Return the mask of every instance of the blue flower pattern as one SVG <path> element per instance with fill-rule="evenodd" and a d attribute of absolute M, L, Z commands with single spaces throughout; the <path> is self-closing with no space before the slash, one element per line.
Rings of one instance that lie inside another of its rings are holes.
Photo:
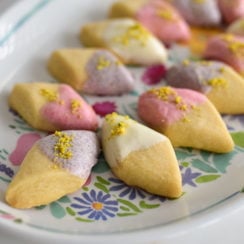
<path fill-rule="evenodd" d="M 112 218 L 116 216 L 116 212 L 118 211 L 118 202 L 115 200 L 111 200 L 111 195 L 109 194 L 105 194 L 101 191 L 96 192 L 96 191 L 92 189 L 89 193 L 84 192 L 80 195 L 83 197 L 74 197 L 74 199 L 79 203 L 75 203 L 71 204 L 71 207 L 78 210 L 77 214 L 82 215 L 88 215 L 87 217 L 90 219 L 96 220 L 100 220 L 100 219 L 104 221 L 108 218 Z"/>
<path fill-rule="evenodd" d="M 186 168 L 185 172 L 183 173 L 182 174 L 182 184 L 183 186 L 188 184 L 189 185 L 195 187 L 197 186 L 195 182 L 193 180 L 202 174 L 198 172 L 192 172 L 192 169 L 190 168 Z"/>
<path fill-rule="evenodd" d="M 0 163 L 0 172 L 3 172 L 4 173 L 11 178 L 13 177 L 14 173 L 14 171 L 10 168 L 8 167 L 4 164 Z"/>
<path fill-rule="evenodd" d="M 119 197 L 123 197 L 128 196 L 129 199 L 132 200 L 137 199 L 135 198 L 139 197 L 143 199 L 146 197 L 146 196 L 145 192 L 135 187 L 132 187 L 127 185 L 122 181 L 116 178 L 109 178 L 109 181 L 114 183 L 114 185 L 108 189 L 111 191 L 122 191 L 119 193 Z"/>

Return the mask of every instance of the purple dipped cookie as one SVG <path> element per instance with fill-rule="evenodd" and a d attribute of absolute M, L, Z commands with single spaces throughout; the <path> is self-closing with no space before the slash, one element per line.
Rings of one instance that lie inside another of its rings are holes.
<path fill-rule="evenodd" d="M 23 161 L 18 172 L 17 172 L 7 189 L 5 197 L 7 203 L 11 206 L 17 208 L 24 209 L 51 203 L 68 194 L 76 191 L 84 185 L 91 172 L 91 168 L 97 163 L 97 159 L 100 149 L 98 139 L 94 132 L 82 130 L 70 130 L 68 131 L 57 131 L 53 134 L 43 138 L 37 141 L 28 152 Z"/>
<path fill-rule="evenodd" d="M 242 0 L 218 0 L 218 5 L 224 20 L 228 23 L 232 23 L 234 21 L 243 17 L 244 17 L 244 1 Z"/>
<path fill-rule="evenodd" d="M 172 86 L 178 88 L 183 88 L 195 90 L 205 94 L 208 98 L 215 106 L 217 110 L 221 113 L 226 114 L 244 114 L 244 98 L 243 94 L 244 88 L 244 79 L 234 70 L 230 66 L 218 61 L 207 61 L 191 62 L 187 60 L 179 64 L 173 66 L 168 70 L 165 78 L 167 85 Z"/>
<path fill-rule="evenodd" d="M 129 71 L 120 61 L 117 57 L 110 52 L 104 49 L 99 49 L 86 48 L 82 49 L 63 49 L 54 51 L 51 55 L 48 62 L 48 71 L 59 81 L 71 85 L 75 90 L 94 95 L 119 95 L 131 91 L 134 86 L 134 79 Z"/>
<path fill-rule="evenodd" d="M 171 0 L 168 2 L 172 3 L 172 5 L 176 7 L 181 14 L 190 25 L 197 26 L 216 26 L 220 25 L 221 21 L 221 15 L 216 1 L 214 0 Z"/>

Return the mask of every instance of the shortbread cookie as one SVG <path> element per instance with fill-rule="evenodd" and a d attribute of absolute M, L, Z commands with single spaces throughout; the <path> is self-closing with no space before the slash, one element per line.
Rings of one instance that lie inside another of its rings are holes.
<path fill-rule="evenodd" d="M 127 116 L 123 116 L 113 113 L 106 116 L 102 126 L 102 145 L 105 157 L 114 174 L 128 185 L 139 187 L 151 193 L 172 198 L 178 198 L 182 193 L 182 189 L 181 176 L 178 163 L 174 151 L 170 142 L 165 136 L 131 119 Z"/>
<path fill-rule="evenodd" d="M 235 21 L 231 24 L 228 27 L 226 31 L 229 33 L 236 35 L 243 36 L 244 36 L 244 17 L 242 18 L 241 18 Z"/>
<path fill-rule="evenodd" d="M 208 59 L 217 60 L 227 63 L 237 71 L 243 74 L 244 70 L 244 38 L 242 37 L 235 36 L 231 34 L 220 34 L 222 35 L 217 35 L 209 39 L 206 45 L 206 47 L 203 56 Z"/>
<path fill-rule="evenodd" d="M 207 61 L 191 62 L 186 60 L 179 64 L 175 65 L 168 70 L 165 78 L 167 85 L 172 86 L 178 88 L 185 88 L 195 90 L 204 93 L 208 98 L 214 105 L 219 112 L 225 114 L 244 114 L 244 79 L 235 71 L 229 66 L 221 62 L 211 61 Z"/>
<path fill-rule="evenodd" d="M 13 207 L 23 209 L 48 204 L 62 197 L 63 196 L 76 191 L 85 183 L 90 174 L 92 167 L 96 164 L 99 151 L 100 151 L 97 137 L 95 133 L 90 131 L 56 131 L 55 133 L 43 138 L 36 142 L 27 154 L 22 163 L 19 170 L 9 185 L 5 196 L 7 203 Z"/>
<path fill-rule="evenodd" d="M 48 61 L 48 71 L 59 81 L 71 85 L 75 90 L 94 95 L 118 95 L 129 92 L 134 86 L 134 79 L 129 71 L 120 61 L 120 60 L 109 51 L 100 49 L 85 48 L 83 49 L 62 49 L 54 51 Z"/>
<path fill-rule="evenodd" d="M 32 83 L 19 83 L 15 85 L 9 97 L 9 105 L 13 110 L 17 111 L 22 118 L 35 129 L 46 131 L 77 129 L 96 130 L 98 126 L 98 119 L 92 107 L 77 93 L 69 86 L 64 84 L 59 85 L 59 84 L 39 82 L 34 82 Z"/>
<path fill-rule="evenodd" d="M 219 8 L 223 17 L 223 19 L 226 21 L 224 22 L 230 23 L 240 18 L 244 17 L 244 1 L 242 0 L 217 0 L 218 2 Z"/>
<path fill-rule="evenodd" d="M 114 3 L 111 7 L 109 12 L 109 16 L 113 18 L 121 18 L 126 17 L 133 18 L 137 20 L 144 26 L 149 29 L 152 33 L 165 43 L 170 43 L 180 41 L 185 41 L 189 40 L 190 36 L 190 31 L 188 25 L 175 8 L 168 3 L 164 1 L 160 0 L 139 0 L 135 1 L 127 0 L 121 0 Z"/>
<path fill-rule="evenodd" d="M 85 24 L 81 29 L 80 35 L 80 39 L 83 44 L 88 47 L 99 47 L 106 48 L 113 52 L 118 56 L 119 56 L 123 63 L 127 64 L 148 65 L 161 63 L 166 61 L 167 57 L 167 52 L 163 44 L 138 22 L 132 19 L 122 18 L 124 19 L 115 19 L 107 20 Z"/>
<path fill-rule="evenodd" d="M 172 5 L 176 7 L 185 19 L 190 25 L 197 26 L 216 26 L 220 25 L 221 21 L 221 14 L 218 7 L 217 2 L 214 0 L 168 0 Z"/>
<path fill-rule="evenodd" d="M 233 141 L 221 117 L 213 105 L 207 98 L 207 97 L 200 93 L 189 89 L 180 89 L 168 87 L 161 87 L 152 89 L 142 94 L 139 99 L 138 108 L 139 117 L 152 128 L 166 135 L 170 139 L 173 146 L 178 147 L 189 147 L 220 153 L 225 153 L 229 152 L 233 149 L 234 145 Z"/>

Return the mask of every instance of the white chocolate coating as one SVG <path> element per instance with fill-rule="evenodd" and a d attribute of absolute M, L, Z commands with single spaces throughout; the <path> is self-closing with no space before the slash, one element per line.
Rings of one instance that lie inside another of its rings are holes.
<path fill-rule="evenodd" d="M 148 64 L 165 62 L 167 58 L 167 51 L 163 45 L 160 41 L 150 34 L 149 33 L 148 38 L 145 44 L 141 44 L 137 39 L 130 40 L 127 44 L 116 41 L 116 38 L 124 36 L 130 27 L 134 26 L 137 22 L 131 19 L 118 19 L 108 24 L 107 28 L 104 29 L 103 37 L 108 46 L 117 53 L 125 60 L 129 60 L 135 63 L 139 63 L 147 65 Z"/>
<path fill-rule="evenodd" d="M 168 138 L 161 134 L 127 117 L 115 114 L 112 121 L 104 120 L 102 127 L 102 144 L 105 156 L 111 168 L 116 167 L 119 162 L 123 161 L 128 154 L 134 151 L 145 149 L 150 147 L 163 141 L 169 140 Z M 124 133 L 117 135 L 111 135 L 111 131 L 113 130 L 114 126 L 118 125 L 118 123 L 123 123 L 125 126 Z"/>

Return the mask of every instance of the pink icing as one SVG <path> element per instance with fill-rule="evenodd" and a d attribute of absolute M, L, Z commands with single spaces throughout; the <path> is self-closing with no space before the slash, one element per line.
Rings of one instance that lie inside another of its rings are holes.
<path fill-rule="evenodd" d="M 149 92 L 142 94 L 139 99 L 138 108 L 138 112 L 140 117 L 147 123 L 152 126 L 158 126 L 162 127 L 168 126 L 176 122 L 181 119 L 185 116 L 190 112 L 193 106 L 198 106 L 206 101 L 205 95 L 195 91 L 187 89 L 176 89 L 175 87 L 174 91 L 176 91 L 178 96 L 182 97 L 184 104 L 186 104 L 189 109 L 185 111 L 181 110 L 177 107 L 175 103 L 168 102 L 163 100 L 159 98 L 155 95 Z"/>
<path fill-rule="evenodd" d="M 63 101 L 63 105 L 57 102 L 49 102 L 42 108 L 41 113 L 44 118 L 54 125 L 58 127 L 57 129 L 62 130 L 73 129 L 77 129 L 96 130 L 98 126 L 98 119 L 92 107 L 83 100 L 80 95 L 73 90 L 70 86 L 66 85 L 60 85 L 59 92 L 59 99 Z M 77 109 L 75 113 L 72 113 L 71 106 L 71 100 L 76 100 L 80 102 L 81 106 Z"/>
<path fill-rule="evenodd" d="M 244 55 L 242 55 L 239 51 L 238 55 L 234 54 L 229 48 L 228 45 L 229 45 L 222 37 L 224 36 L 220 35 L 222 36 L 216 36 L 211 38 L 207 43 L 206 48 L 204 52 L 204 57 L 210 59 L 221 61 L 226 63 L 233 67 L 236 71 L 240 72 L 244 71 Z M 239 37 L 235 37 L 235 39 L 244 43 L 244 38 Z"/>
<path fill-rule="evenodd" d="M 41 138 L 41 137 L 39 134 L 35 133 L 28 133 L 23 135 L 22 135 L 18 138 L 16 146 L 14 150 L 10 155 L 9 158 L 10 162 L 14 165 L 20 165 L 22 162 L 25 156 L 35 142 Z"/>
<path fill-rule="evenodd" d="M 190 32 L 189 28 L 187 24 L 175 9 L 165 2 L 158 0 L 152 0 L 137 11 L 136 18 L 155 35 L 164 42 L 169 43 L 177 41 L 184 41 L 190 39 Z M 169 10 L 174 18 L 174 20 L 168 20 L 158 16 L 157 11 L 161 10 Z"/>
<path fill-rule="evenodd" d="M 226 22 L 230 23 L 240 18 L 244 17 L 244 1 L 242 0 L 218 0 L 219 7 L 221 11 L 222 15 L 223 15 Z"/>

